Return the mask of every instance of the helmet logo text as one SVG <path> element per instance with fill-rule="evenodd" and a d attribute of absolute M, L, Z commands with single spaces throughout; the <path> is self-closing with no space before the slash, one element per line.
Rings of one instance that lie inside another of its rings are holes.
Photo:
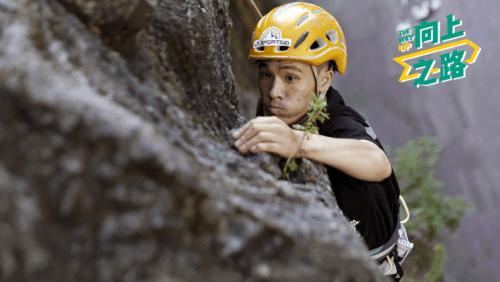
<path fill-rule="evenodd" d="M 270 27 L 263 32 L 259 40 L 256 40 L 253 45 L 254 48 L 257 48 L 267 46 L 291 46 L 292 40 L 290 39 L 283 39 L 281 35 L 281 31 L 278 28 L 274 27 Z"/>

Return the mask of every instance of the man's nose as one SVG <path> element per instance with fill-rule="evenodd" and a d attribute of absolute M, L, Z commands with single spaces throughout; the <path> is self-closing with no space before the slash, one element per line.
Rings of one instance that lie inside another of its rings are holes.
<path fill-rule="evenodd" d="M 275 78 L 273 82 L 272 88 L 269 94 L 269 96 L 273 99 L 279 98 L 283 98 L 284 94 L 284 85 L 282 80 L 278 78 Z"/>

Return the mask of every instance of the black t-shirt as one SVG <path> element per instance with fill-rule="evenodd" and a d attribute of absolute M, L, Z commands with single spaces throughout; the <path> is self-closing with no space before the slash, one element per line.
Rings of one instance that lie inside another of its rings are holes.
<path fill-rule="evenodd" d="M 393 170 L 390 177 L 380 182 L 367 182 L 352 177 L 332 167 L 325 165 L 327 169 L 334 193 L 340 208 L 350 221 L 351 225 L 357 229 L 371 250 L 384 244 L 389 240 L 394 230 L 399 208 L 398 198 L 400 194 L 400 190 Z M 362 139 L 368 140 L 374 143 L 383 150 L 382 146 L 371 127 L 361 115 L 353 109 L 345 105 L 344 101 L 339 92 L 331 87 L 326 94 L 327 100 L 327 111 L 330 117 L 323 124 L 319 124 L 319 133 L 322 135 L 337 138 Z"/>

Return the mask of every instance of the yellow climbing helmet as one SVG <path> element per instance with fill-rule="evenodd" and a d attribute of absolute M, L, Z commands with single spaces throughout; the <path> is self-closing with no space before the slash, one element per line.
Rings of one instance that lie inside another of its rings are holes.
<path fill-rule="evenodd" d="M 252 35 L 252 45 L 250 50 L 249 59 L 253 61 L 274 59 L 300 61 L 316 66 L 331 60 L 335 61 L 340 74 L 344 73 L 346 65 L 346 47 L 344 35 L 336 19 L 325 10 L 313 4 L 299 2 L 295 2 L 280 6 L 272 10 L 259 21 Z"/>

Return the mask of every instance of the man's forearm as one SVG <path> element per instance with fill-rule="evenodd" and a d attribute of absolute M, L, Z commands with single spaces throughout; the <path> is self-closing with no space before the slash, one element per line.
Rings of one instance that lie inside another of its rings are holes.
<path fill-rule="evenodd" d="M 353 177 L 361 180 L 377 182 L 385 179 L 390 176 L 392 169 L 389 160 L 383 151 L 375 144 L 367 140 L 361 140 L 341 138 L 335 138 L 314 134 L 309 134 L 303 140 L 299 151 L 296 157 L 305 157 L 325 164 L 335 168 Z M 305 134 L 301 130 L 294 133 L 300 138 Z"/>

